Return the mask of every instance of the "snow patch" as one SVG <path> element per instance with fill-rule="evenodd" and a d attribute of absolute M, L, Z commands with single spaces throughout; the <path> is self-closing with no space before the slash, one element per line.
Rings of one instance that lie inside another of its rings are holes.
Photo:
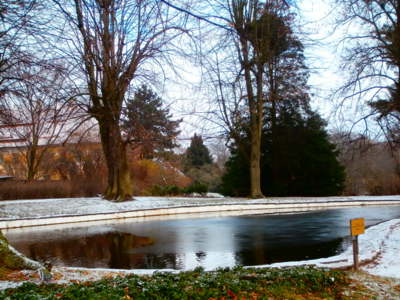
<path fill-rule="evenodd" d="M 394 219 L 369 228 L 366 230 L 365 234 L 359 236 L 359 258 L 362 265 L 361 269 L 371 274 L 375 275 L 400 278 L 400 261 L 397 256 L 400 252 L 400 219 Z M 265 267 L 287 267 L 305 265 L 314 265 L 319 267 L 338 268 L 349 267 L 353 265 L 353 253 L 351 245 L 342 253 L 338 255 L 326 258 L 302 261 L 288 262 L 256 266 L 260 268 Z"/>
<path fill-rule="evenodd" d="M 0 281 L 0 290 L 2 290 L 10 288 L 16 288 L 23 284 L 25 282 L 21 282 L 5 281 Z"/>

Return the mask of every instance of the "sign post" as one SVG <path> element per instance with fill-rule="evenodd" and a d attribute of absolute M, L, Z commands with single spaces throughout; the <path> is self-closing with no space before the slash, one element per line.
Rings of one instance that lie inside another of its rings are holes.
<path fill-rule="evenodd" d="M 350 220 L 350 228 L 352 239 L 353 246 L 353 250 L 354 270 L 358 270 L 359 265 L 359 261 L 358 257 L 359 253 L 358 239 L 358 235 L 363 234 L 365 231 L 365 219 L 363 218 L 357 218 L 359 219 L 354 219 Z"/>

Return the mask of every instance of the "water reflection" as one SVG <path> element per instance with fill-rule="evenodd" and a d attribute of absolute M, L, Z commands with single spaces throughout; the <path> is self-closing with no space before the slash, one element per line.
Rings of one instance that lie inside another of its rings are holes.
<path fill-rule="evenodd" d="M 20 251 L 27 254 L 33 259 L 46 260 L 52 261 L 54 264 L 63 265 L 77 265 L 85 267 L 103 267 L 107 266 L 113 268 L 132 268 L 139 264 L 143 264 L 144 255 L 129 255 L 134 249 L 153 244 L 154 242 L 151 238 L 138 236 L 126 233 L 116 232 L 112 233 L 110 232 L 103 234 L 97 234 L 89 236 L 82 236 L 72 237 L 68 239 L 53 240 L 49 241 L 43 240 L 28 244 L 26 243 L 17 244 Z"/>
<path fill-rule="evenodd" d="M 334 255 L 342 249 L 344 237 L 348 236 L 348 223 L 351 218 L 365 217 L 367 226 L 400 216 L 400 205 L 389 207 L 368 207 L 328 210 L 288 215 L 261 215 L 230 217 L 221 217 L 144 222 L 127 222 L 110 225 L 100 225 L 59 230 L 17 231 L 8 231 L 7 236 L 12 244 L 19 250 L 34 259 L 49 260 L 58 265 L 90 267 L 130 268 L 162 268 L 189 269 L 201 266 L 207 269 L 240 265 L 255 265 L 283 261 L 310 259 Z"/>

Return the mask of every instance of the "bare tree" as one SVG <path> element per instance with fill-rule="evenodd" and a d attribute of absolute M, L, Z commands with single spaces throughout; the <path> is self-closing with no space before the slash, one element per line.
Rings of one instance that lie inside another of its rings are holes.
<path fill-rule="evenodd" d="M 30 51 L 32 46 L 28 37 L 32 37 L 34 20 L 33 19 L 37 12 L 38 1 L 32 0 L 2 0 L 0 3 L 0 115 L 3 117 L 9 115 L 7 112 L 7 105 L 4 98 L 12 89 L 13 84 L 22 80 L 15 71 L 18 67 L 25 65 L 31 65 L 32 57 Z M 39 263 L 33 262 L 17 254 L 10 248 L 6 239 L 0 231 L 0 252 L 4 253 L 0 259 L 0 264 L 6 268 L 15 269 L 36 269 L 42 267 Z"/>
<path fill-rule="evenodd" d="M 20 154 L 25 171 L 25 178 L 28 180 L 33 180 L 39 175 L 40 165 L 46 154 L 53 145 L 63 143 L 69 136 L 69 132 L 73 130 L 76 124 L 76 120 L 79 116 L 79 109 L 70 105 L 65 99 L 64 77 L 62 76 L 62 72 L 57 72 L 52 69 L 46 69 L 42 67 L 31 67 L 23 66 L 25 67 L 14 71 L 20 79 L 14 83 L 8 93 L 3 96 L 2 103 L 2 113 L 0 113 L 0 132 L 4 136 L 9 136 L 10 140 L 9 144 Z"/>
<path fill-rule="evenodd" d="M 344 56 L 343 69 L 349 72 L 348 80 L 340 90 L 345 99 L 357 100 L 365 108 L 367 104 L 370 111 L 364 113 L 364 117 L 377 116 L 378 123 L 386 133 L 389 140 L 399 143 L 400 123 L 400 37 L 400 2 L 396 0 L 391 1 L 371 0 L 367 1 L 361 0 L 335 0 L 334 4 L 340 4 L 340 10 L 339 24 L 346 28 L 346 36 L 343 40 Z"/>
<path fill-rule="evenodd" d="M 397 194 L 400 188 L 399 159 L 399 150 L 393 151 L 387 142 L 370 140 L 367 136 L 360 135 L 358 136 L 340 132 L 337 132 L 330 136 L 339 151 L 339 160 L 346 169 L 346 180 L 344 193 L 348 195 L 358 195 L 362 194 L 381 195 Z"/>
<path fill-rule="evenodd" d="M 30 66 L 38 62 L 43 63 L 44 59 L 38 59 L 37 53 L 37 49 L 41 48 L 41 44 L 37 42 L 42 33 L 43 25 L 48 21 L 41 12 L 44 7 L 42 2 L 34 0 L 20 0 L 16 1 L 10 0 L 3 0 L 0 4 L 0 98 L 12 88 L 11 85 L 15 82 L 23 79 L 18 77 L 18 73 L 16 69 L 26 66 Z M 43 53 L 39 55 L 43 57 Z"/>
<path fill-rule="evenodd" d="M 232 27 L 224 34 L 230 36 L 229 44 L 234 46 L 226 52 L 227 46 L 223 45 L 224 53 L 216 54 L 209 74 L 217 93 L 217 100 L 220 110 L 222 122 L 227 129 L 231 138 L 239 141 L 244 130 L 250 137 L 250 152 L 250 196 L 254 198 L 263 197 L 260 184 L 261 176 L 260 166 L 261 150 L 261 134 L 266 111 L 266 103 L 275 101 L 273 81 L 277 57 L 285 50 L 286 37 L 290 32 L 284 21 L 284 16 L 289 9 L 285 1 L 275 0 L 262 1 L 252 0 L 228 0 L 219 2 L 219 6 L 226 10 L 224 18 Z M 216 51 L 220 51 L 219 47 L 215 47 Z M 233 61 L 227 53 L 234 57 Z"/>
<path fill-rule="evenodd" d="M 106 199 L 121 201 L 131 198 L 132 194 L 132 184 L 127 160 L 126 143 L 121 133 L 120 123 L 123 104 L 132 84 L 140 78 L 155 80 L 153 71 L 158 67 L 174 64 L 166 58 L 175 50 L 173 42 L 182 32 L 180 24 L 181 19 L 177 12 L 169 11 L 169 7 L 155 0 L 132 1 L 112 0 L 77 0 L 73 1 L 53 0 L 67 21 L 71 30 L 75 35 L 63 40 L 69 47 L 58 46 L 69 58 L 74 59 L 85 79 L 89 114 L 98 121 L 102 145 L 108 169 L 108 185 L 104 195 Z"/>

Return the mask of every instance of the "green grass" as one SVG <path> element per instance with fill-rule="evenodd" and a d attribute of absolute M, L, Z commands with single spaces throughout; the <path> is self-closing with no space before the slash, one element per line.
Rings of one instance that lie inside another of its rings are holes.
<path fill-rule="evenodd" d="M 221 269 L 216 271 L 208 272 L 198 269 L 193 271 L 176 274 L 166 273 L 157 273 L 151 276 L 130 276 L 78 284 L 64 285 L 57 285 L 51 284 L 38 286 L 32 283 L 26 283 L 15 289 L 8 289 L 0 292 L 0 299 L 14 299 L 23 300 L 46 299 L 144 299 L 259 299 L 342 299 L 342 291 L 349 281 L 345 273 L 341 271 L 336 271 L 311 267 L 297 267 L 299 268 L 276 269 L 245 269 L 241 268 L 229 269 Z"/>

